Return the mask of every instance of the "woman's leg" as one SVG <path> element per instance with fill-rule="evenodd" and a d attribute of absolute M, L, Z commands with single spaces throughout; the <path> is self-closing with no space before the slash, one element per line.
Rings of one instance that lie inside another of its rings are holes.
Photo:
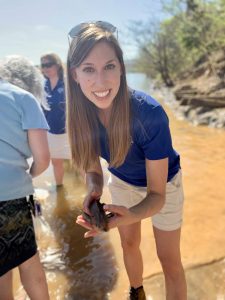
<path fill-rule="evenodd" d="M 19 266 L 20 275 L 22 284 L 23 284 L 24 288 L 28 295 L 32 300 L 49 300 L 49 297 L 47 284 L 45 275 L 38 253 L 36 253 L 36 254 Z"/>
<path fill-rule="evenodd" d="M 157 253 L 162 266 L 165 278 L 166 294 L 166 300 L 187 300 L 187 290 L 185 277 L 183 267 L 181 262 L 180 247 L 180 235 L 181 231 L 180 229 L 172 231 L 164 231 L 157 228 L 153 226 L 153 229 L 156 243 Z"/>
<path fill-rule="evenodd" d="M 118 227 L 119 232 L 121 240 L 121 246 L 122 244 L 124 262 L 125 266 L 131 286 L 135 288 L 139 287 L 142 285 L 143 265 L 142 256 L 139 246 L 140 248 L 141 236 L 141 222 L 139 222 L 134 224 L 126 226 L 122 226 Z"/>
<path fill-rule="evenodd" d="M 54 175 L 57 187 L 58 186 L 59 186 L 63 184 L 64 169 L 63 160 L 64 159 L 58 159 L 52 158 L 52 162 L 53 166 Z"/>
<path fill-rule="evenodd" d="M 5 274 L 1 276 L 0 277 L 0 300 L 13 300 L 12 284 L 12 271 L 10 271 Z"/>

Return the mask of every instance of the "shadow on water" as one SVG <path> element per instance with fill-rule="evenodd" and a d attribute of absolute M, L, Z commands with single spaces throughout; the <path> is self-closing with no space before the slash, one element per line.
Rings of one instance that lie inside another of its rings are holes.
<path fill-rule="evenodd" d="M 75 182 L 67 187 L 68 180 L 66 186 L 50 191 L 49 196 L 45 199 L 41 230 L 38 240 L 42 262 L 45 268 L 50 292 L 51 299 L 104 300 L 109 299 L 109 295 L 113 288 L 117 280 L 117 267 L 113 249 L 108 237 L 107 233 L 102 233 L 97 237 L 90 239 L 84 239 L 84 229 L 75 223 L 76 218 L 80 213 L 82 198 L 82 192 L 80 189 L 81 183 Z"/>

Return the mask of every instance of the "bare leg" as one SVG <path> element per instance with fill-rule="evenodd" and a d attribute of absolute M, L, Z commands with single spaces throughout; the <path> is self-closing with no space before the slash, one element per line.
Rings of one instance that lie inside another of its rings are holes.
<path fill-rule="evenodd" d="M 142 257 L 139 246 L 140 246 L 141 236 L 141 223 L 140 222 L 126 226 L 122 226 L 118 227 L 119 233 L 120 233 L 121 243 L 123 250 L 123 255 L 125 267 L 127 272 L 130 283 L 130 286 L 136 288 L 142 285 L 143 279 L 142 277 L 143 273 L 143 264 Z"/>
<path fill-rule="evenodd" d="M 183 268 L 181 261 L 180 248 L 180 235 L 181 231 L 180 229 L 173 231 L 163 231 L 153 227 L 156 244 L 157 249 L 157 253 L 162 266 L 165 278 L 166 294 L 166 300 L 187 300 L 187 290 L 185 276 Z"/>
<path fill-rule="evenodd" d="M 13 300 L 12 284 L 12 271 L 10 271 L 0 277 L 0 300 Z"/>
<path fill-rule="evenodd" d="M 47 284 L 45 275 L 38 253 L 35 254 L 35 255 L 25 262 L 19 266 L 20 275 L 22 284 L 23 284 L 24 288 L 28 295 L 32 300 L 49 300 L 49 297 Z"/>
<path fill-rule="evenodd" d="M 54 159 L 56 158 L 52 159 L 53 168 L 56 184 L 58 186 L 62 185 L 63 183 L 64 170 L 63 159 Z"/>

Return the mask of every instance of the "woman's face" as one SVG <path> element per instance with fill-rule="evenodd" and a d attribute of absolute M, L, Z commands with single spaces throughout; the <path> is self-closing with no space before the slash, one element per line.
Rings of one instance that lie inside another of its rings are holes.
<path fill-rule="evenodd" d="M 41 59 L 41 69 L 42 73 L 45 77 L 49 78 L 49 79 L 54 77 L 57 76 L 58 76 L 58 66 L 50 61 L 50 60 L 46 58 L 42 58 L 44 59 Z"/>
<path fill-rule="evenodd" d="M 79 67 L 73 69 L 72 72 L 73 79 L 79 84 L 82 91 L 86 97 L 100 109 L 104 109 L 103 110 L 111 108 L 112 103 L 118 92 L 120 86 L 121 68 L 120 63 L 113 48 L 109 44 L 105 42 L 100 42 L 96 44 L 89 54 L 84 60 Z"/>

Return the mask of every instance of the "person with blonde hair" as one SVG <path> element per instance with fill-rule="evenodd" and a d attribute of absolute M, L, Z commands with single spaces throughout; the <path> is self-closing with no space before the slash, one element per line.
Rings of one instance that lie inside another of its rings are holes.
<path fill-rule="evenodd" d="M 67 61 L 68 129 L 73 160 L 77 168 L 84 170 L 86 174 L 87 194 L 84 200 L 83 207 L 86 214 L 90 214 L 90 205 L 95 201 L 99 201 L 103 190 L 103 174 L 99 157 L 105 158 L 109 165 L 110 176 L 108 184 L 113 204 L 104 205 L 104 210 L 115 215 L 109 219 L 109 228 L 118 227 L 122 245 L 124 261 L 130 284 L 129 300 L 142 300 L 146 299 L 143 287 L 143 263 L 140 249 L 141 235 L 141 220 L 151 217 L 158 256 L 165 276 L 166 300 L 186 300 L 186 282 L 180 254 L 180 237 L 182 220 L 183 200 L 183 194 L 180 161 L 180 155 L 173 149 L 169 125 L 169 120 L 162 106 L 155 99 L 143 92 L 131 89 L 127 84 L 125 67 L 121 48 L 116 37 L 117 29 L 110 23 L 101 21 L 82 23 L 74 27 L 69 34 L 70 44 Z M 84 237 L 94 236 L 100 232 L 81 215 L 77 219 L 77 223 L 88 229 Z"/>
<path fill-rule="evenodd" d="M 57 188 L 63 184 L 64 170 L 63 160 L 71 158 L 69 144 L 66 131 L 66 112 L 65 114 L 66 107 L 65 105 L 66 101 L 65 97 L 64 78 L 64 71 L 62 62 L 58 55 L 54 53 L 48 53 L 41 56 L 41 71 L 45 78 L 45 86 L 46 98 L 49 108 L 48 110 L 44 109 L 44 112 L 50 128 L 48 134 L 48 140 L 50 152 L 51 160 L 53 167 L 54 174 Z"/>
<path fill-rule="evenodd" d="M 12 268 L 19 267 L 21 281 L 27 294 L 33 300 L 48 300 L 49 296 L 45 274 L 38 254 L 32 217 L 31 210 L 32 205 L 31 198 L 34 191 L 32 183 L 32 178 L 38 176 L 48 167 L 50 159 L 47 140 L 47 134 L 48 126 L 39 102 L 43 102 L 43 93 L 42 76 L 38 69 L 26 58 L 19 56 L 9 56 L 0 62 L 0 179 L 0 288 L 0 299 L 9 300 L 13 300 L 12 281 Z M 27 160 L 31 156 L 33 160 L 30 168 Z"/>

